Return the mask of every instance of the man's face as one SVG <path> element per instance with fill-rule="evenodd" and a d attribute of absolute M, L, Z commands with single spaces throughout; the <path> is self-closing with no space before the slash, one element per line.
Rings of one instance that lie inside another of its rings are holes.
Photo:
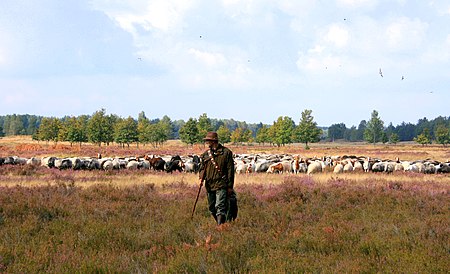
<path fill-rule="evenodd" d="M 215 141 L 206 140 L 205 142 L 206 146 L 210 147 L 208 148 L 213 148 L 214 142 Z"/>

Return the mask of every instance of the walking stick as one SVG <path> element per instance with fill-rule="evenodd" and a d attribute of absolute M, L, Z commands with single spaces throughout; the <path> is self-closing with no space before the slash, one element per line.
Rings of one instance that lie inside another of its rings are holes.
<path fill-rule="evenodd" d="M 200 184 L 196 198 L 193 208 L 192 212 L 191 219 L 193 218 L 197 202 L 198 202 L 199 197 L 201 190 L 203 184 Z"/>

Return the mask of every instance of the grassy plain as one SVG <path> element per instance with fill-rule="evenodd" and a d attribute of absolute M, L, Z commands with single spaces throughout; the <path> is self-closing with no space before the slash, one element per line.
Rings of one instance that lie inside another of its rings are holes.
<path fill-rule="evenodd" d="M 37 167 L 0 166 L 0 273 L 24 273 L 47 272 L 51 273 L 84 272 L 234 273 L 327 272 L 368 272 L 447 273 L 450 268 L 450 175 L 400 174 L 367 174 L 363 173 L 336 175 L 325 173 L 312 176 L 300 175 L 256 174 L 238 175 L 236 181 L 240 210 L 237 220 L 218 229 L 206 208 L 206 196 L 202 191 L 194 219 L 189 218 L 197 191 L 196 175 L 180 173 L 168 174 L 149 171 L 62 171 Z M 307 152 L 300 144 L 278 148 L 267 146 L 230 147 L 237 153 L 298 153 L 305 156 L 340 155 L 361 155 L 393 159 L 400 154 L 400 158 L 413 160 L 430 158 L 443 161 L 450 158 L 449 149 L 438 146 L 423 147 L 412 144 L 401 144 L 394 146 L 373 146 L 361 144 L 314 144 Z M 123 149 L 113 146 L 107 148 L 84 145 L 80 148 L 66 144 L 39 144 L 22 137 L 0 139 L 0 156 L 15 155 L 26 157 L 47 155 L 66 156 L 72 155 L 93 156 L 100 150 L 105 155 L 132 155 L 144 153 L 179 154 L 185 155 L 202 151 L 203 146 L 187 147 L 173 141 L 160 148 L 146 147 Z"/>

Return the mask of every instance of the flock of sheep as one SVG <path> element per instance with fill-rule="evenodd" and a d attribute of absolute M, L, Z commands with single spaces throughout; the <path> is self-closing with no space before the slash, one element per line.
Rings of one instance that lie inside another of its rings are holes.
<path fill-rule="evenodd" d="M 297 155 L 284 154 L 280 155 L 276 154 L 235 154 L 235 170 L 237 174 L 266 172 L 267 173 L 291 173 L 295 174 L 302 173 L 311 174 L 323 172 L 332 172 L 336 173 L 353 172 L 357 171 L 362 172 L 384 172 L 389 173 L 401 171 L 431 174 L 440 173 L 450 173 L 450 162 L 441 162 L 433 160 L 401 161 L 397 158 L 396 160 L 385 160 L 361 156 L 331 156 L 308 158 Z M 48 168 L 83 170 L 88 170 L 101 169 L 105 170 L 124 169 L 134 170 L 139 169 L 145 169 L 170 172 L 176 171 L 183 172 L 198 172 L 200 161 L 198 155 L 176 156 L 167 155 L 162 156 L 149 155 L 126 157 L 103 158 L 99 154 L 97 158 L 91 157 L 75 157 L 69 158 L 47 157 L 37 158 L 39 157 L 25 158 L 16 156 L 0 157 L 0 165 L 25 165 L 44 166 Z"/>
<path fill-rule="evenodd" d="M 261 172 L 274 173 L 302 173 L 311 174 L 329 171 L 335 173 L 353 172 L 357 171 L 364 172 L 383 172 L 390 173 L 400 171 L 432 174 L 439 173 L 450 173 L 450 162 L 442 162 L 431 160 L 401 161 L 397 158 L 396 160 L 385 160 L 361 156 L 327 156 L 319 158 L 315 157 L 311 158 L 300 157 L 299 155 L 287 155 L 237 155 L 235 160 L 236 164 L 236 173 L 240 174 L 245 173 Z"/>

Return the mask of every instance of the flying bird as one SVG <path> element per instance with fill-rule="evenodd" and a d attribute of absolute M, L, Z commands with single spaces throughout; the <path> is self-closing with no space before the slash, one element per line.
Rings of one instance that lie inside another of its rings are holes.
<path fill-rule="evenodd" d="M 404 76 L 402 76 L 401 80 L 404 80 Z"/>
<path fill-rule="evenodd" d="M 380 76 L 383 77 L 383 74 L 381 69 L 380 67 L 379 72 Z"/>

